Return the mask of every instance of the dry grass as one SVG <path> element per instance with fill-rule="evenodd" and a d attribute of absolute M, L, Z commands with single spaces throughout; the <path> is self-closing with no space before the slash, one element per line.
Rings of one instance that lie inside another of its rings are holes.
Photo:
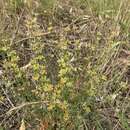
<path fill-rule="evenodd" d="M 0 125 L 7 130 L 14 130 L 19 128 L 21 124 L 21 120 L 25 119 L 25 127 L 29 130 L 37 129 L 44 130 L 78 130 L 129 130 L 130 114 L 130 106 L 129 102 L 130 98 L 130 68 L 129 70 L 130 65 L 129 61 L 130 57 L 129 32 L 130 22 L 129 18 L 130 14 L 129 7 L 129 0 L 80 0 L 76 1 L 72 0 L 62 1 L 43 0 L 39 1 L 30 0 L 24 3 L 20 0 L 4 1 L 0 0 L 0 25 L 1 29 L 0 34 L 0 63 L 2 70 L 2 75 L 0 75 L 1 84 L 0 95 Z M 7 57 L 3 59 L 3 53 L 7 53 Z M 46 105 L 42 103 L 46 101 Z"/>

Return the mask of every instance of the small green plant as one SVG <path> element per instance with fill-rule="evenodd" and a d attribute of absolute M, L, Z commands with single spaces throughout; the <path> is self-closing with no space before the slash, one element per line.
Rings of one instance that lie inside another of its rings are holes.
<path fill-rule="evenodd" d="M 123 2 L 122 0 L 80 0 L 76 1 L 72 0 L 63 2 L 62 1 L 48 0 L 30 0 L 26 1 L 20 0 L 10 0 L 5 2 L 0 15 L 1 20 L 0 23 L 1 28 L 0 43 L 0 68 L 3 72 L 0 76 L 0 86 L 0 111 L 0 123 L 3 128 L 8 129 L 18 129 L 21 124 L 22 126 L 21 120 L 24 119 L 27 129 L 37 129 L 42 128 L 50 130 L 76 130 L 81 129 L 92 130 L 90 129 L 102 130 L 106 129 L 111 130 L 115 128 L 129 130 L 129 118 L 126 117 L 129 115 L 129 67 L 129 31 L 129 18 L 128 1 Z M 6 107 L 2 104 L 7 104 Z"/>

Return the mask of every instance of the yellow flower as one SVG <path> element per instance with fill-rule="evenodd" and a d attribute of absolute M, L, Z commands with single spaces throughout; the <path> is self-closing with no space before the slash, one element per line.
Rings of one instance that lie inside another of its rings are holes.
<path fill-rule="evenodd" d="M 69 118 L 69 114 L 68 111 L 65 111 L 64 113 L 64 117 L 63 117 L 66 122 Z"/>
<path fill-rule="evenodd" d="M 53 86 L 51 85 L 46 85 L 48 86 L 44 86 L 44 90 L 45 92 L 49 92 L 53 90 Z"/>
<path fill-rule="evenodd" d="M 38 73 L 36 73 L 35 75 L 34 73 L 33 79 L 37 81 L 39 78 L 40 77 Z"/>
<path fill-rule="evenodd" d="M 56 106 L 54 104 L 50 104 L 47 109 L 50 111 Z"/>

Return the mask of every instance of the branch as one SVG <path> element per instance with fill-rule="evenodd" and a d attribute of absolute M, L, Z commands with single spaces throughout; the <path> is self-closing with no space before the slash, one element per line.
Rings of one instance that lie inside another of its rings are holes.
<path fill-rule="evenodd" d="M 19 43 L 26 40 L 33 39 L 37 37 L 45 36 L 51 33 L 52 32 L 45 32 L 47 33 L 42 33 L 35 35 L 31 37 L 26 37 L 22 39 L 20 39 L 20 40 L 15 42 L 15 43 Z"/>
<path fill-rule="evenodd" d="M 38 101 L 36 102 L 30 102 L 24 103 L 18 106 L 12 108 L 5 114 L 9 115 L 14 111 L 22 109 L 22 108 L 27 106 L 41 104 L 45 104 L 49 102 L 47 101 Z"/>

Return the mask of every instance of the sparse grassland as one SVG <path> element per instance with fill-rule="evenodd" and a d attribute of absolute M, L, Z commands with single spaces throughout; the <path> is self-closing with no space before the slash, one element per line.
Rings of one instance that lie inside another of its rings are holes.
<path fill-rule="evenodd" d="M 130 0 L 44 0 L 0 0 L 0 126 L 1 126 L 0 130 L 83 130 L 130 130 Z"/>

